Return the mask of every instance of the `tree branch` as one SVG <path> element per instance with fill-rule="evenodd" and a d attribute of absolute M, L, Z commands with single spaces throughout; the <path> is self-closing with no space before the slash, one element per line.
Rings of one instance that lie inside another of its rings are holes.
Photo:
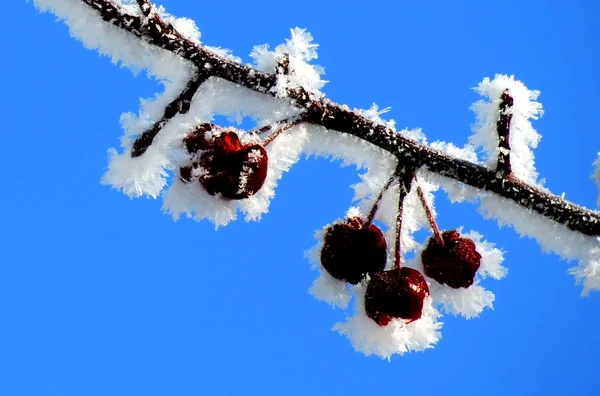
<path fill-rule="evenodd" d="M 199 72 L 189 81 L 186 87 L 177 98 L 168 105 L 165 109 L 163 117 L 159 121 L 155 122 L 153 126 L 138 137 L 133 144 L 131 152 L 131 157 L 138 157 L 144 154 L 153 141 L 153 140 L 167 122 L 177 114 L 184 114 L 188 112 L 190 107 L 191 101 L 194 95 L 200 86 L 209 77 L 204 73 Z"/>
<path fill-rule="evenodd" d="M 425 167 L 430 171 L 482 190 L 488 191 L 513 201 L 554 221 L 565 225 L 570 229 L 587 235 L 600 236 L 600 215 L 596 212 L 569 202 L 512 177 L 498 177 L 496 171 L 453 157 L 413 140 L 328 100 L 315 100 L 304 89 L 288 90 L 287 96 L 293 105 L 304 109 L 307 113 L 307 121 L 329 129 L 352 135 L 371 143 L 397 157 L 399 161 L 409 167 L 416 168 Z M 129 15 L 109 0 L 81 0 L 99 13 L 104 20 L 148 42 L 173 53 L 195 64 L 207 77 L 215 76 L 255 91 L 275 96 L 275 92 L 271 90 L 276 84 L 278 76 L 259 71 L 220 56 L 203 47 L 196 44 L 178 34 L 172 29 L 163 29 L 160 25 L 159 19 L 151 17 L 144 19 L 135 15 Z"/>

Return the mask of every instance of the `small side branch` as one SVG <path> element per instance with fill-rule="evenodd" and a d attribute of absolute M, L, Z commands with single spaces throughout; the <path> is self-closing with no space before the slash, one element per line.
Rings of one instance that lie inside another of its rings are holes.
<path fill-rule="evenodd" d="M 443 247 L 445 243 L 442 236 L 434 216 L 428 203 L 425 197 L 422 189 L 418 183 L 417 178 L 415 174 L 415 181 L 417 184 L 417 190 L 418 196 L 425 211 L 429 222 L 432 229 L 432 233 L 437 240 L 439 246 Z"/>
<path fill-rule="evenodd" d="M 145 153 L 148 148 L 152 143 L 157 134 L 161 131 L 165 124 L 177 114 L 184 114 L 189 111 L 192 98 L 199 88 L 202 83 L 208 78 L 207 74 L 198 72 L 188 83 L 186 87 L 177 98 L 168 105 L 165 109 L 163 117 L 159 121 L 155 122 L 153 126 L 138 137 L 133 144 L 131 152 L 131 157 L 138 157 Z"/>
<path fill-rule="evenodd" d="M 210 76 L 205 70 L 198 67 L 199 71 L 196 74 L 188 83 L 179 96 L 166 107 L 162 118 L 156 122 L 151 128 L 140 135 L 134 143 L 131 152 L 131 156 L 135 158 L 144 154 L 153 141 L 156 136 L 168 121 L 178 114 L 184 114 L 188 112 L 190 107 L 192 98 L 199 88 L 202 83 Z M 142 21 L 141 30 L 148 38 L 150 42 L 158 45 L 163 42 L 171 40 L 174 36 L 177 40 L 182 40 L 189 44 L 194 45 L 169 24 L 164 23 L 158 14 L 152 12 L 152 4 L 147 0 L 137 0 L 137 3 L 144 16 L 148 18 L 146 21 Z"/>
<path fill-rule="evenodd" d="M 510 176 L 512 172 L 510 157 L 510 143 L 509 139 L 510 135 L 510 125 L 512 118 L 512 112 L 511 112 L 514 102 L 513 98 L 506 89 L 501 96 L 501 101 L 499 107 L 499 118 L 496 125 L 496 128 L 498 136 L 498 155 L 496 172 L 504 177 Z"/>
<path fill-rule="evenodd" d="M 383 196 L 397 176 L 394 173 L 388 180 L 381 190 L 375 202 L 372 207 L 364 224 L 362 228 L 368 229 L 374 219 Z"/>

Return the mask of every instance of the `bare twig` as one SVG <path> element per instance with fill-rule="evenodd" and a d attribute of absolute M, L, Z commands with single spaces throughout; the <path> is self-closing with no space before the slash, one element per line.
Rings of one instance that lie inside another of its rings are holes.
<path fill-rule="evenodd" d="M 378 209 L 379 204 L 382 199 L 384 194 L 388 189 L 391 184 L 396 177 L 394 173 L 388 180 L 381 190 L 376 200 L 371 209 L 366 221 L 363 226 L 364 229 L 368 229 L 374 218 Z"/>
<path fill-rule="evenodd" d="M 145 152 L 152 143 L 155 137 L 169 120 L 177 114 L 184 114 L 188 112 L 190 107 L 191 101 L 194 95 L 200 86 L 207 78 L 206 74 L 202 73 L 197 73 L 188 83 L 186 87 L 177 98 L 168 105 L 165 109 L 163 117 L 159 121 L 155 122 L 153 126 L 138 137 L 133 144 L 131 152 L 131 157 L 138 157 L 145 153 Z"/>

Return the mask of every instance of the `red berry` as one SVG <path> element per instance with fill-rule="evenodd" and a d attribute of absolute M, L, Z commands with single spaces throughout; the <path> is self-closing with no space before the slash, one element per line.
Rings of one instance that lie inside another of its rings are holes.
<path fill-rule="evenodd" d="M 402 267 L 399 274 L 397 269 L 393 269 L 385 271 L 381 271 L 373 275 L 369 281 L 365 295 L 365 309 L 367 316 L 381 326 L 385 326 L 394 318 L 400 318 L 408 320 L 411 322 L 420 318 L 422 314 L 423 305 L 425 297 L 429 294 L 429 288 L 422 274 L 417 270 L 407 267 Z"/>
<path fill-rule="evenodd" d="M 476 246 L 473 240 L 460 237 L 460 233 L 455 230 L 450 230 L 442 233 L 442 238 L 445 246 L 441 246 L 435 237 L 431 237 L 426 247 L 421 254 L 424 271 L 426 275 L 441 284 L 445 284 L 453 288 L 466 288 L 473 284 L 475 275 L 480 266 L 481 254 L 476 250 Z"/>
<path fill-rule="evenodd" d="M 387 259 L 387 244 L 384 236 L 380 229 L 371 223 L 366 229 L 360 217 L 351 217 L 342 223 L 334 224 L 325 231 L 324 243 L 321 253 L 321 262 L 323 267 L 332 277 L 353 284 L 359 283 L 367 274 L 371 275 L 384 269 Z"/>
<path fill-rule="evenodd" d="M 193 182 L 192 169 L 202 168 L 198 180 L 207 192 L 212 195 L 220 194 L 224 199 L 243 199 L 254 195 L 263 185 L 267 176 L 268 158 L 266 150 L 259 144 L 241 144 L 238 135 L 232 131 L 227 131 L 208 139 L 205 134 L 213 128 L 212 124 L 203 124 L 191 134 L 184 139 L 188 152 L 195 153 L 201 150 L 199 160 L 193 162 L 191 167 L 180 167 L 180 177 L 185 182 Z"/>

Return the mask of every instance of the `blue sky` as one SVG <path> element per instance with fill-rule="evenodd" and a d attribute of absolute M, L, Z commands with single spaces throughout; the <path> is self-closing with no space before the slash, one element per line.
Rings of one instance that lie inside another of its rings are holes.
<path fill-rule="evenodd" d="M 39 14 L 30 2 L 18 1 L 5 5 L 2 109 L 4 148 L 0 163 L 4 172 L 0 253 L 0 395 L 49 395 L 352 395 L 361 393 L 528 395 L 594 394 L 597 386 L 597 356 L 600 352 L 599 294 L 581 299 L 564 262 L 553 255 L 541 255 L 538 244 L 482 218 L 471 204 L 450 205 L 441 193 L 436 201 L 441 228 L 474 228 L 506 251 L 504 265 L 509 268 L 508 278 L 483 283 L 496 294 L 495 309 L 472 321 L 445 315 L 442 341 L 432 350 L 393 357 L 391 362 L 355 353 L 348 341 L 329 329 L 346 314 L 312 298 L 307 291 L 316 275 L 302 253 L 314 245 L 313 232 L 345 213 L 354 192 L 348 186 L 358 181 L 357 170 L 324 160 L 301 160 L 281 180 L 269 212 L 260 223 L 238 221 L 216 231 L 210 222 L 175 221 L 160 212 L 161 200 L 133 199 L 98 183 L 107 165 L 106 149 L 120 144 L 119 114 L 138 109 L 140 97 L 151 97 L 161 88 L 142 73 L 136 76 L 81 46 L 51 14 Z M 485 77 L 500 73 L 513 74 L 530 88 L 539 90 L 546 114 L 534 124 L 543 139 L 535 153 L 537 168 L 549 189 L 587 207 L 595 207 L 598 190 L 589 176 L 600 145 L 597 122 L 600 60 L 598 6 L 591 1 L 441 2 L 372 2 L 367 5 L 306 0 L 299 3 L 193 2 L 162 1 L 170 13 L 195 19 L 206 44 L 228 48 L 246 61 L 253 45 L 282 43 L 293 26 L 306 27 L 320 45 L 317 63 L 325 67 L 326 95 L 333 100 L 353 107 L 390 106 L 398 127 L 421 127 L 430 140 L 447 140 L 461 146 L 469 136 L 474 117 L 468 106 L 479 97 L 470 89 Z"/>

